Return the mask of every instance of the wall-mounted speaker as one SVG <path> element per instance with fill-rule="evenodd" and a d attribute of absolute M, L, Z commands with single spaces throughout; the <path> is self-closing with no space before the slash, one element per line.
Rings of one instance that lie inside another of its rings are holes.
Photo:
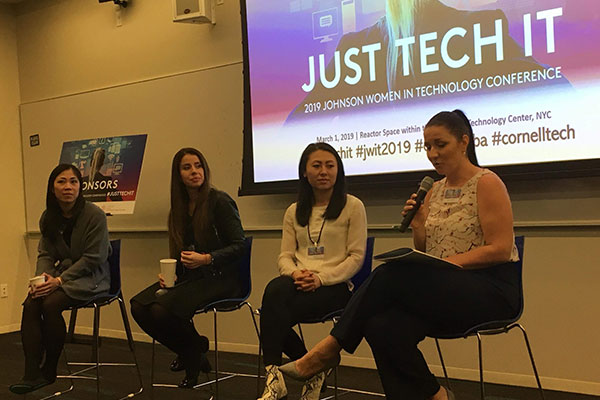
<path fill-rule="evenodd" d="M 200 23 L 209 23 L 216 24 L 215 11 L 215 0 L 172 0 L 173 8 L 173 22 Z"/>

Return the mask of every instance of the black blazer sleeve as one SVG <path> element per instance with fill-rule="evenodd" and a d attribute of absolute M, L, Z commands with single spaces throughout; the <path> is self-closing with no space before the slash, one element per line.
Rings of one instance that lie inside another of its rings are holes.
<path fill-rule="evenodd" d="M 217 190 L 214 207 L 214 228 L 219 240 L 223 247 L 211 252 L 214 267 L 219 267 L 223 265 L 231 264 L 243 256 L 245 235 L 243 230 L 239 213 L 236 203 L 229 195 Z"/>

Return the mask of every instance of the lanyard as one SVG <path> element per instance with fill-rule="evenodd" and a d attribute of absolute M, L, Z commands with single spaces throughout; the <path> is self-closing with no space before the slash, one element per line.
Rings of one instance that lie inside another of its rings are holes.
<path fill-rule="evenodd" d="M 320 229 L 319 234 L 316 241 L 313 240 L 311 236 L 310 231 L 309 222 L 307 222 L 307 229 L 308 237 L 311 243 L 316 247 L 318 246 L 322 234 L 326 219 L 324 217 L 322 225 Z"/>

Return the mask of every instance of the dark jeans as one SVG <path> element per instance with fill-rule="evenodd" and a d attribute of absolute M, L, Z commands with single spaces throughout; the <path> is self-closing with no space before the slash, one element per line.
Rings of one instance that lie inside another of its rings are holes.
<path fill-rule="evenodd" d="M 272 280 L 265 289 L 262 302 L 260 325 L 263 349 L 263 359 L 265 365 L 282 365 L 282 352 L 286 354 L 290 359 L 295 360 L 303 356 L 307 351 L 302 341 L 293 329 L 293 326 L 300 322 L 321 317 L 331 312 L 345 308 L 351 294 L 346 283 L 342 283 L 331 286 L 322 286 L 313 292 L 303 292 L 297 290 L 291 277 L 281 276 Z"/>
<path fill-rule="evenodd" d="M 514 296 L 519 294 L 515 284 L 495 280 L 500 267 L 505 268 L 509 277 L 514 276 L 511 264 L 494 267 L 495 274 L 491 280 L 487 270 L 459 270 L 448 268 L 436 268 L 416 265 L 411 266 L 388 263 L 375 269 L 349 302 L 338 324 L 330 332 L 345 350 L 352 354 L 364 337 L 371 347 L 387 398 L 418 400 L 427 399 L 436 393 L 440 387 L 416 345 L 430 333 L 461 332 L 484 321 L 513 318 L 516 314 Z"/>
<path fill-rule="evenodd" d="M 63 290 L 59 288 L 45 297 L 33 299 L 29 294 L 23 304 L 23 311 L 21 325 L 21 334 L 25 359 L 25 367 L 24 380 L 33 380 L 39 378 L 42 374 L 47 379 L 51 381 L 55 380 L 58 361 L 63 348 L 66 334 L 66 325 L 62 315 L 63 310 L 82 302 L 68 297 Z M 43 366 L 41 365 L 45 353 L 45 358 Z"/>

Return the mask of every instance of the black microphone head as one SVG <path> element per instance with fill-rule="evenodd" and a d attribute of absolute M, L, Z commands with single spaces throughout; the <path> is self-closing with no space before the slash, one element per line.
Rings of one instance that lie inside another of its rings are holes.
<path fill-rule="evenodd" d="M 419 190 L 424 190 L 422 191 L 428 192 L 432 187 L 434 183 L 434 179 L 428 176 L 427 176 L 422 179 L 422 180 L 419 187 Z"/>

